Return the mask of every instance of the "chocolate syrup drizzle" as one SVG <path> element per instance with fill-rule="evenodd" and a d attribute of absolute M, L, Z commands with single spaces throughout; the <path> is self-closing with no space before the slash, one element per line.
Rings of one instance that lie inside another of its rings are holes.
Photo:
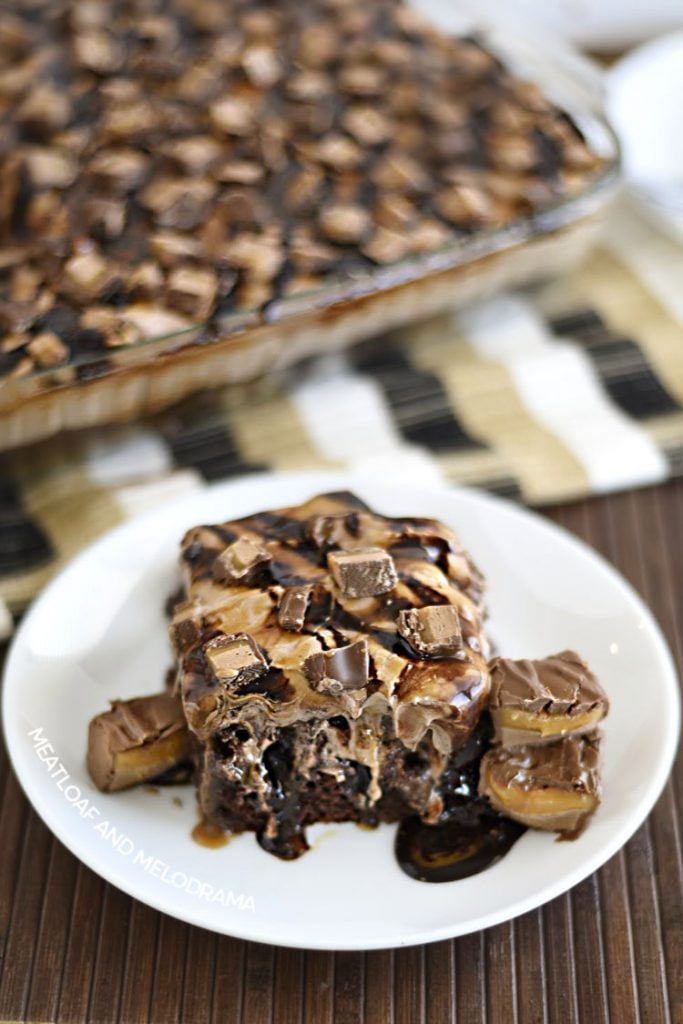
<path fill-rule="evenodd" d="M 511 847 L 526 830 L 523 826 L 495 814 L 482 812 L 478 816 L 475 811 L 472 815 L 474 821 L 469 823 L 454 819 L 437 826 L 428 826 L 415 816 L 406 819 L 400 823 L 395 841 L 395 855 L 402 870 L 416 880 L 438 883 L 460 880 L 478 873 L 495 864 Z"/>
<path fill-rule="evenodd" d="M 428 826 L 417 815 L 406 818 L 399 824 L 394 847 L 397 861 L 403 871 L 416 880 L 434 883 L 456 881 L 479 873 L 497 862 L 526 830 L 523 826 L 504 818 L 492 809 L 478 794 L 479 767 L 481 758 L 489 747 L 492 731 L 489 715 L 485 713 L 465 746 L 452 756 L 442 780 L 441 788 L 445 806 L 440 823 Z"/>

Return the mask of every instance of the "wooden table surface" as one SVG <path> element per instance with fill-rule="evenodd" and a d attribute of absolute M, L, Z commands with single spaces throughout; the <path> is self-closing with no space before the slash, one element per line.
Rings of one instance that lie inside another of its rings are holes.
<path fill-rule="evenodd" d="M 83 866 L 55 840 L 26 802 L 11 772 L 3 748 L 0 817 L 0 1021 L 121 1022 L 255 1024 L 387 1024 L 604 1024 L 683 1023 L 683 868 L 680 821 L 683 814 L 683 764 L 681 759 L 653 813 L 625 848 L 589 879 L 539 910 L 486 931 L 428 946 L 367 953 L 322 953 L 287 950 L 216 936 L 157 913 L 116 890 Z M 582 502 L 547 511 L 550 517 L 587 541 L 620 569 L 652 608 L 667 635 L 681 671 L 683 656 L 683 479 L 661 487 Z"/>

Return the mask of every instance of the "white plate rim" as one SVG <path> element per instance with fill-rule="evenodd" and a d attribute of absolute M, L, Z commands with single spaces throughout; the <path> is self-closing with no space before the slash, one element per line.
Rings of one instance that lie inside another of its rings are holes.
<path fill-rule="evenodd" d="M 6 661 L 3 680 L 2 715 L 6 747 L 14 772 L 29 802 L 59 841 L 90 869 L 122 891 L 154 909 L 201 928 L 242 939 L 293 948 L 342 951 L 396 948 L 450 939 L 503 923 L 542 905 L 574 887 L 609 860 L 627 842 L 651 812 L 669 777 L 678 745 L 681 715 L 681 699 L 675 663 L 658 622 L 633 587 L 609 562 L 574 535 L 528 508 L 491 494 L 470 488 L 430 483 L 419 489 L 422 496 L 436 495 L 485 503 L 505 514 L 528 518 L 534 527 L 556 536 L 597 566 L 639 611 L 660 664 L 671 712 L 666 721 L 666 735 L 656 767 L 641 798 L 622 827 L 614 832 L 611 839 L 577 865 L 576 869 L 528 897 L 477 918 L 463 927 L 446 926 L 413 932 L 407 938 L 370 943 L 356 939 L 333 944 L 323 941 L 303 944 L 278 935 L 276 941 L 268 932 L 267 918 L 249 918 L 240 914 L 239 925 L 255 922 L 255 927 L 216 928 L 199 913 L 178 913 L 161 899 L 154 899 L 124 870 L 113 870 L 92 851 L 79 845 L 62 825 L 48 787 L 30 785 L 21 765 L 28 747 L 12 718 L 12 679 L 15 650 L 19 649 L 29 620 L 38 606 L 48 602 L 66 572 L 72 572 L 98 548 L 113 542 L 139 522 L 152 520 L 170 509 L 179 512 L 184 505 L 191 507 L 200 497 L 229 492 L 231 488 L 249 485 L 254 487 L 278 481 L 310 486 L 310 493 L 341 489 L 362 490 L 364 484 L 376 487 L 379 480 L 361 474 L 331 471 L 301 472 L 267 472 L 232 478 L 169 501 L 119 524 L 86 547 L 43 589 L 17 630 Z"/>

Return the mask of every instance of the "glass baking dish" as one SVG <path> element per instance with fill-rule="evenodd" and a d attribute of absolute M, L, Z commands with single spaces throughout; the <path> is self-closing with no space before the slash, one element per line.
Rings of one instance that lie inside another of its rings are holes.
<path fill-rule="evenodd" d="M 343 348 L 359 340 L 509 288 L 561 273 L 577 262 L 596 239 L 606 207 L 617 189 L 619 165 L 619 145 L 602 111 L 599 79 L 591 65 L 563 46 L 537 43 L 510 33 L 506 26 L 482 22 L 475 14 L 476 30 L 485 45 L 521 78 L 533 82 L 571 118 L 593 152 L 601 158 L 601 166 L 579 191 L 498 228 L 478 230 L 428 253 L 331 277 L 315 288 L 276 298 L 262 308 L 243 309 L 166 333 L 147 328 L 145 340 L 111 349 L 104 360 L 101 353 L 77 357 L 65 365 L 0 380 L 0 450 L 22 445 L 63 430 L 131 419 L 159 410 L 203 388 L 242 383 L 291 365 L 305 357 Z M 469 18 L 465 4 L 458 13 Z"/>

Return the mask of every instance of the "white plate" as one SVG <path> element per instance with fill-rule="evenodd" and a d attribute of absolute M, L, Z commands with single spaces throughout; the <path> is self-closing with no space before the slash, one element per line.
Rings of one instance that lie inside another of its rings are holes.
<path fill-rule="evenodd" d="M 116 886 L 149 905 L 196 925 L 252 940 L 307 948 L 366 949 L 418 943 L 456 936 L 512 918 L 560 894 L 591 873 L 617 851 L 646 817 L 669 774 L 679 728 L 678 688 L 670 655 L 656 623 L 628 584 L 588 548 L 541 518 L 497 499 L 464 490 L 396 487 L 336 473 L 257 476 L 211 488 L 119 527 L 81 554 L 41 595 L 21 626 L 8 659 L 4 692 L 5 731 L 14 768 L 32 804 L 59 839 L 87 865 Z M 85 766 L 87 723 L 112 700 L 157 691 L 169 660 L 162 605 L 174 585 L 176 544 L 184 528 L 303 500 L 317 492 L 349 486 L 383 514 L 433 516 L 455 527 L 488 577 L 492 634 L 502 650 L 510 656 L 540 656 L 573 646 L 591 662 L 610 694 L 612 709 L 605 728 L 604 801 L 587 832 L 575 843 L 556 843 L 551 835 L 528 832 L 496 866 L 467 880 L 437 885 L 414 881 L 399 870 L 392 853 L 394 826 L 370 832 L 348 824 L 311 828 L 312 850 L 295 863 L 282 862 L 262 851 L 250 833 L 215 851 L 200 847 L 189 836 L 197 816 L 191 787 L 102 795 L 91 784 Z"/>

